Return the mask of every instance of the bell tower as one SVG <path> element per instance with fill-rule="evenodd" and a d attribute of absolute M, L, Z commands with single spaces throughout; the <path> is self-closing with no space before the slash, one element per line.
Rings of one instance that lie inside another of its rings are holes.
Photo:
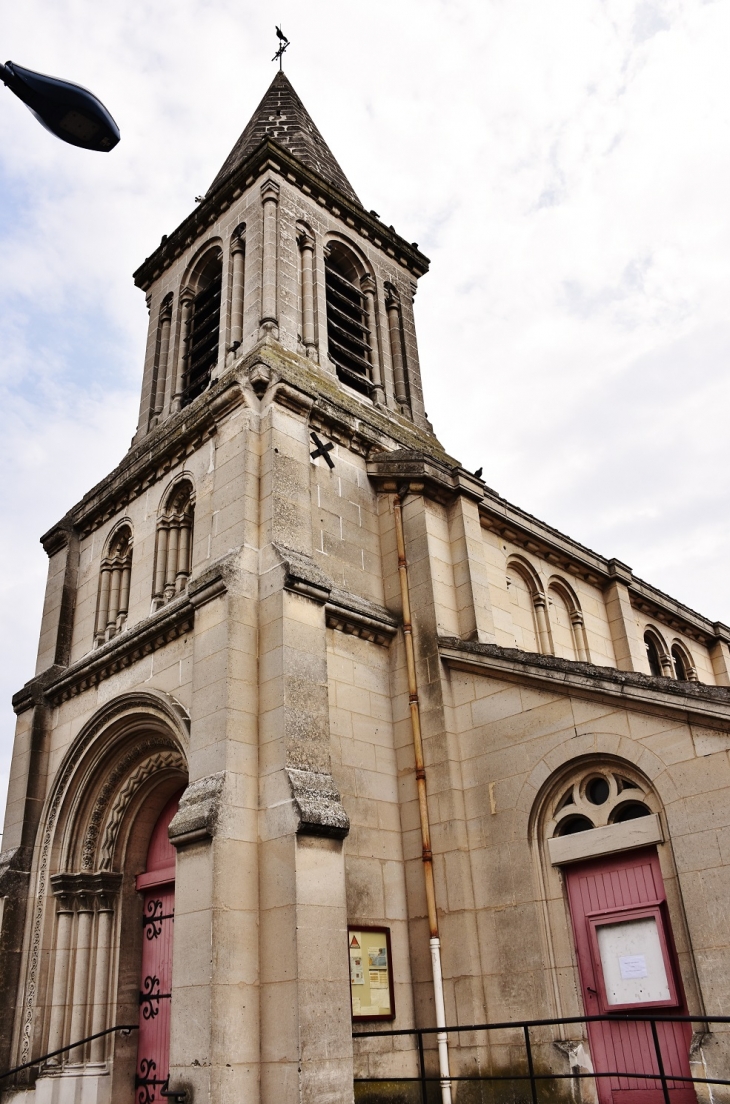
<path fill-rule="evenodd" d="M 374 410 L 406 429 L 431 433 L 424 412 L 413 311 L 417 279 L 428 270 L 428 259 L 363 206 L 285 74 L 280 70 L 196 210 L 169 236 L 135 273 L 136 283 L 148 294 L 150 325 L 136 443 L 203 394 L 211 384 L 248 361 L 254 351 L 265 349 L 306 373 L 322 392 L 355 402 L 364 417 Z"/>

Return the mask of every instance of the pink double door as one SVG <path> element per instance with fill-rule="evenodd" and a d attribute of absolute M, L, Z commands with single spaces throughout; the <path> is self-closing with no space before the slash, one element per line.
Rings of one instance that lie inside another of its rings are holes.
<path fill-rule="evenodd" d="M 586 1015 L 614 1015 L 616 1019 L 587 1025 L 594 1070 L 598 1073 L 619 1072 L 627 1076 L 596 1077 L 600 1104 L 664 1104 L 661 1080 L 635 1077 L 631 1073 L 659 1073 L 654 1037 L 650 1022 L 632 1023 L 622 1018 L 632 1014 L 668 1016 L 688 1014 L 678 969 L 660 866 L 656 848 L 648 848 L 593 860 L 565 868 L 565 874 Z M 693 1087 L 671 1077 L 689 1077 L 690 1024 L 657 1024 L 656 1029 L 664 1070 L 669 1079 L 669 1093 L 672 1104 L 697 1104 Z"/>
<path fill-rule="evenodd" d="M 143 929 L 137 1069 L 135 1091 L 136 1104 L 162 1104 L 167 1099 L 161 1094 L 169 1079 L 169 1051 L 175 887 L 175 853 L 166 831 L 177 810 L 180 794 L 177 794 L 163 810 L 153 831 L 149 847 L 145 872 L 137 876 L 137 889 L 143 896 Z"/>

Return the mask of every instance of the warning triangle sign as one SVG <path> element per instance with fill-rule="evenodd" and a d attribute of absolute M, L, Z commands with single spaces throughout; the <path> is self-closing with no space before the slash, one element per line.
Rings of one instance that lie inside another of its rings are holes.
<path fill-rule="evenodd" d="M 350 948 L 355 948 L 359 949 L 360 945 L 355 934 L 354 933 L 350 942 Z"/>

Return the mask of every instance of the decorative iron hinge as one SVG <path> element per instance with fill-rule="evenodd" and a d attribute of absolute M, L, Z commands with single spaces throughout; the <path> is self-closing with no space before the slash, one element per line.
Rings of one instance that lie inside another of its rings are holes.
<path fill-rule="evenodd" d="M 147 975 L 144 980 L 143 985 L 144 992 L 139 992 L 139 1004 L 143 1009 L 143 1017 L 148 1020 L 156 1017 L 159 1012 L 159 1005 L 154 1005 L 153 1002 L 163 999 L 171 999 L 171 993 L 166 993 L 154 992 L 155 987 L 160 985 L 160 979 L 155 975 Z"/>
<path fill-rule="evenodd" d="M 158 898 L 157 900 L 149 901 L 146 907 L 146 911 L 147 915 L 143 917 L 142 925 L 148 940 L 156 939 L 161 934 L 162 926 L 161 922 L 167 919 L 172 919 L 174 922 L 174 912 L 167 914 L 162 914 L 162 901 Z"/>

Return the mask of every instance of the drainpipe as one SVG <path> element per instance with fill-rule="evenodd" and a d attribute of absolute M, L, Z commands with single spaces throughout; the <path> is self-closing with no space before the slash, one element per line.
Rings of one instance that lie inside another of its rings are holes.
<path fill-rule="evenodd" d="M 402 507 L 404 492 L 401 488 L 393 500 L 404 637 L 412 734 L 422 843 L 422 855 L 429 927 L 435 1013 L 436 1019 L 442 1104 L 451 1104 L 451 1089 L 440 945 L 436 904 L 425 767 L 424 763 L 417 678 L 414 651 Z"/>

